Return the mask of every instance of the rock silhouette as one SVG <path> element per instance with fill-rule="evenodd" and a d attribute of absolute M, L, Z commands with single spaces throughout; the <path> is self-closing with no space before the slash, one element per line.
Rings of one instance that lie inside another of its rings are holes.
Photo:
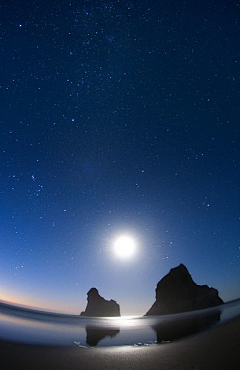
<path fill-rule="evenodd" d="M 81 313 L 81 316 L 96 316 L 101 317 L 116 316 L 120 316 L 120 306 L 115 302 L 117 301 L 111 300 L 109 301 L 100 296 L 98 290 L 95 288 L 91 288 L 87 294 L 87 305 L 86 310 Z"/>
<path fill-rule="evenodd" d="M 202 309 L 224 304 L 222 300 L 218 295 L 218 291 L 214 288 L 210 288 L 206 285 L 197 285 L 193 280 L 186 267 L 181 263 L 178 267 L 171 269 L 169 273 L 158 282 L 156 290 L 156 301 L 146 314 L 146 316 L 151 315 L 160 315 L 171 314 Z"/>

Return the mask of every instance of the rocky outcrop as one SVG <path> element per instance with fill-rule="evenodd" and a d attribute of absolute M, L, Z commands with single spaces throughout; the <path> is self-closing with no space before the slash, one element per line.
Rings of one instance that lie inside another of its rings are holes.
<path fill-rule="evenodd" d="M 117 301 L 111 300 L 109 301 L 100 296 L 97 289 L 95 288 L 91 288 L 87 294 L 87 305 L 86 310 L 81 313 L 81 316 L 92 316 L 103 317 L 116 316 L 120 316 L 120 306 L 115 302 Z"/>
<path fill-rule="evenodd" d="M 222 299 L 218 296 L 218 292 L 215 288 L 210 288 L 206 285 L 197 285 L 193 280 L 186 267 L 182 263 L 178 267 L 171 269 L 169 273 L 158 282 L 156 290 L 156 301 L 146 314 L 146 316 L 151 315 L 157 315 L 172 314 L 176 313 L 203 309 L 223 304 Z"/>

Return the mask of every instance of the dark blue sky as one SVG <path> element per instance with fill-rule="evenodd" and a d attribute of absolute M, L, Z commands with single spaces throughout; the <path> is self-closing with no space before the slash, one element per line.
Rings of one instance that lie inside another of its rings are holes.
<path fill-rule="evenodd" d="M 240 148 L 239 103 L 240 49 L 239 42 L 240 20 L 239 3 L 235 1 L 192 1 L 60 0 L 56 1 L 3 1 L 0 10 L 1 69 L 0 96 L 0 201 L 1 206 L 0 241 L 1 281 L 0 298 L 24 304 L 56 310 L 77 313 L 85 308 L 86 292 L 95 285 L 103 296 L 115 299 L 121 304 L 122 314 L 145 313 L 153 302 L 156 283 L 172 268 L 182 262 L 186 265 L 197 283 L 216 287 L 224 300 L 240 297 L 240 183 L 239 162 Z M 113 255 L 112 244 L 117 235 L 130 234 L 137 240 L 139 253 L 129 261 L 119 260 Z"/>

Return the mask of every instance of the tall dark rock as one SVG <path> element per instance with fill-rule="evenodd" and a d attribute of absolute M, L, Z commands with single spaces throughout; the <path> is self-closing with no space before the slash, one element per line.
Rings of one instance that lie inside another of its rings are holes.
<path fill-rule="evenodd" d="M 87 294 L 87 305 L 86 310 L 81 313 L 81 316 L 96 316 L 101 317 L 116 316 L 120 316 L 120 306 L 115 302 L 117 301 L 111 300 L 109 301 L 100 296 L 97 289 L 95 288 L 91 288 Z"/>
<path fill-rule="evenodd" d="M 158 315 L 171 314 L 202 309 L 224 304 L 222 300 L 218 295 L 218 291 L 214 288 L 210 288 L 206 285 L 197 285 L 193 280 L 186 267 L 182 263 L 178 267 L 171 269 L 169 273 L 158 282 L 156 290 L 156 301 L 146 314 L 147 315 Z"/>

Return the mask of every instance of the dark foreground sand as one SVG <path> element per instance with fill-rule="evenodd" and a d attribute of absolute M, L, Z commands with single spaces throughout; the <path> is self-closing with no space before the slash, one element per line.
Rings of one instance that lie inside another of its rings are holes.
<path fill-rule="evenodd" d="M 192 370 L 206 370 L 210 369 L 225 370 L 240 370 L 240 317 L 228 323 L 207 332 L 192 336 L 176 342 L 156 346 L 142 347 L 135 347 L 95 348 L 91 349 L 77 348 L 62 348 L 40 347 L 24 345 L 5 343 L 0 343 L 0 370 L 6 370 L 11 369 L 15 370 L 22 369 L 29 369 L 33 370 L 42 369 L 46 370 L 79 369 L 90 370 L 98 369 L 102 370 L 106 369 L 117 370 L 130 369 L 150 370 L 154 369 L 163 370 L 167 369 Z"/>

